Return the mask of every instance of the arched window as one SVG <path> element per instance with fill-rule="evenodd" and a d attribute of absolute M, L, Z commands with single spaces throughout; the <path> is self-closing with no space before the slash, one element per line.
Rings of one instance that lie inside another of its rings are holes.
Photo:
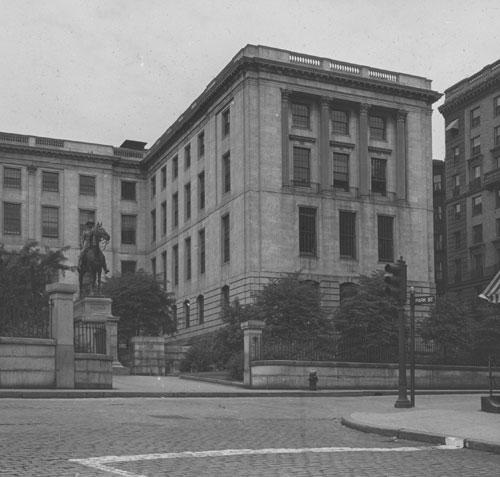
<path fill-rule="evenodd" d="M 198 324 L 203 324 L 204 322 L 204 299 L 203 295 L 199 295 L 197 298 L 198 318 Z"/>
<path fill-rule="evenodd" d="M 185 328 L 189 328 L 190 326 L 190 302 L 189 300 L 185 300 L 183 305 L 185 318 Z"/>

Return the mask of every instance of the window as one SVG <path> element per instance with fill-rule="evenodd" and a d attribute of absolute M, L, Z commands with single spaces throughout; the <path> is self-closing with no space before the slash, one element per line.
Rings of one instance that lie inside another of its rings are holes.
<path fill-rule="evenodd" d="M 156 176 L 154 176 L 150 178 L 150 188 L 151 198 L 155 197 L 156 193 Z"/>
<path fill-rule="evenodd" d="M 461 231 L 458 231 L 454 233 L 455 243 L 455 247 L 456 249 L 460 249 L 461 247 Z"/>
<path fill-rule="evenodd" d="M 88 222 L 94 222 L 95 224 L 95 211 L 93 210 L 81 209 L 79 211 L 79 236 L 80 238 L 85 228 L 85 224 Z"/>
<path fill-rule="evenodd" d="M 231 188 L 231 165 L 230 152 L 228 152 L 223 156 L 222 161 L 223 184 L 223 189 L 224 193 L 230 192 Z"/>
<path fill-rule="evenodd" d="M 198 236 L 199 258 L 199 273 L 204 275 L 205 271 L 206 252 L 205 249 L 205 229 L 203 229 L 198 232 Z"/>
<path fill-rule="evenodd" d="M 162 190 L 166 188 L 167 178 L 167 170 L 166 166 L 163 166 L 161 169 L 161 184 Z"/>
<path fill-rule="evenodd" d="M 477 136 L 471 139 L 471 154 L 474 155 L 479 154 L 481 153 L 480 136 Z"/>
<path fill-rule="evenodd" d="M 42 171 L 42 191 L 51 192 L 59 192 L 59 173 L 57 172 Z"/>
<path fill-rule="evenodd" d="M 356 259 L 356 214 L 352 212 L 340 211 L 339 220 L 340 258 Z"/>
<path fill-rule="evenodd" d="M 299 207 L 299 251 L 300 255 L 309 255 L 316 256 L 316 209 L 308 207 Z"/>
<path fill-rule="evenodd" d="M 185 146 L 184 151 L 185 166 L 185 170 L 189 169 L 191 165 L 191 148 L 190 144 L 189 144 Z"/>
<path fill-rule="evenodd" d="M 168 252 L 164 251 L 161 253 L 162 265 L 163 281 L 163 285 L 166 290 L 167 286 L 167 253 Z"/>
<path fill-rule="evenodd" d="M 197 298 L 198 319 L 198 324 L 203 324 L 204 322 L 204 299 L 203 295 L 199 295 Z"/>
<path fill-rule="evenodd" d="M 309 186 L 310 182 L 310 149 L 298 147 L 293 147 L 293 179 L 295 184 Z"/>
<path fill-rule="evenodd" d="M 369 127 L 370 135 L 371 139 L 381 140 L 385 140 L 386 136 L 385 123 L 385 119 L 381 117 L 375 116 L 369 116 Z"/>
<path fill-rule="evenodd" d="M 136 261 L 121 261 L 121 274 L 123 275 L 133 273 L 135 273 L 136 269 Z"/>
<path fill-rule="evenodd" d="M 129 215 L 121 214 L 121 244 L 136 245 L 136 220 L 137 220 L 135 215 Z"/>
<path fill-rule="evenodd" d="M 453 196 L 456 196 L 460 194 L 460 176 L 459 174 L 455 174 L 453 177 L 454 188 L 453 189 Z"/>
<path fill-rule="evenodd" d="M 498 126 L 494 128 L 494 144 L 495 146 L 500 145 L 500 126 Z"/>
<path fill-rule="evenodd" d="M 190 302 L 189 300 L 185 300 L 183 304 L 183 308 L 185 317 L 185 328 L 190 328 Z"/>
<path fill-rule="evenodd" d="M 461 204 L 459 203 L 454 205 L 454 218 L 455 220 L 459 220 L 461 217 Z"/>
<path fill-rule="evenodd" d="M 347 154 L 333 152 L 333 184 L 334 188 L 341 189 L 345 191 L 349 191 L 349 155 Z"/>
<path fill-rule="evenodd" d="M 178 245 L 174 245 L 172 250 L 173 256 L 172 264 L 173 268 L 172 272 L 173 278 L 173 286 L 177 286 L 179 282 L 179 260 Z"/>
<path fill-rule="evenodd" d="M 378 260 L 381 262 L 390 262 L 394 260 L 394 251 L 393 228 L 394 218 L 389 216 L 379 215 L 378 218 Z"/>
<path fill-rule="evenodd" d="M 156 240 L 156 209 L 153 209 L 151 212 L 151 238 L 152 242 L 155 242 Z"/>
<path fill-rule="evenodd" d="M 481 175 L 481 167 L 480 165 L 476 165 L 471 168 L 471 176 L 473 181 L 476 181 L 478 178 L 480 181 Z"/>
<path fill-rule="evenodd" d="M 83 195 L 94 196 L 96 191 L 95 187 L 96 183 L 96 179 L 95 176 L 80 175 L 79 187 L 79 191 L 80 195 Z"/>
<path fill-rule="evenodd" d="M 482 214 L 482 197 L 481 195 L 472 198 L 472 215 L 474 216 Z"/>
<path fill-rule="evenodd" d="M 161 203 L 161 235 L 163 236 L 166 234 L 167 230 L 167 206 L 166 201 L 165 201 Z"/>
<path fill-rule="evenodd" d="M 124 200 L 128 200 L 135 201 L 136 199 L 136 184 L 135 182 L 127 181 L 121 181 L 121 199 Z"/>
<path fill-rule="evenodd" d="M 345 135 L 349 134 L 349 116 L 346 111 L 338 110 L 332 110 L 332 132 L 339 134 L 345 134 Z"/>
<path fill-rule="evenodd" d="M 476 127 L 480 125 L 480 108 L 478 107 L 470 111 L 470 127 L 472 128 Z"/>
<path fill-rule="evenodd" d="M 222 114 L 222 132 L 223 136 L 227 136 L 230 132 L 230 110 L 228 107 Z"/>
<path fill-rule="evenodd" d="M 222 255 L 223 263 L 226 263 L 230 261 L 230 217 L 228 213 L 222 217 Z"/>
<path fill-rule="evenodd" d="M 309 129 L 310 127 L 310 113 L 309 106 L 304 104 L 294 103 L 292 105 L 292 126 L 295 127 Z"/>
<path fill-rule="evenodd" d="M 221 289 L 221 307 L 224 311 L 230 304 L 230 290 L 228 285 L 224 285 Z"/>
<path fill-rule="evenodd" d="M 4 174 L 3 183 L 4 187 L 9 188 L 21 189 L 21 169 L 5 167 L 4 170 Z"/>
<path fill-rule="evenodd" d="M 500 115 L 500 96 L 498 96 L 494 98 L 494 115 Z"/>
<path fill-rule="evenodd" d="M 443 234 L 436 234 L 434 237 L 434 247 L 435 251 L 443 251 L 444 249 L 444 239 Z"/>
<path fill-rule="evenodd" d="M 437 223 L 438 222 L 442 221 L 443 215 L 443 207 L 440 205 L 439 205 L 434 208 L 434 219 Z"/>
<path fill-rule="evenodd" d="M 157 272 L 156 263 L 156 259 L 154 256 L 151 260 L 151 273 L 156 279 Z"/>
<path fill-rule="evenodd" d="M 204 156 L 205 152 L 205 134 L 203 130 L 198 136 L 198 158 L 200 158 Z"/>
<path fill-rule="evenodd" d="M 21 204 L 12 203 L 4 202 L 3 207 L 3 233 L 7 235 L 21 235 Z"/>
<path fill-rule="evenodd" d="M 481 277 L 483 276 L 484 262 L 484 255 L 482 254 L 477 254 L 473 256 L 472 265 L 473 268 L 472 271 L 473 278 Z"/>
<path fill-rule="evenodd" d="M 51 238 L 59 238 L 59 209 L 56 207 L 42 206 L 42 237 Z"/>
<path fill-rule="evenodd" d="M 457 260 L 456 258 L 454 262 L 455 268 L 455 282 L 461 282 L 462 278 L 462 261 L 459 257 Z"/>
<path fill-rule="evenodd" d="M 436 261 L 435 268 L 435 279 L 438 280 L 442 280 L 443 278 L 443 263 L 440 261 Z"/>
<path fill-rule="evenodd" d="M 442 189 L 442 176 L 441 174 L 437 174 L 433 176 L 433 179 L 434 191 L 441 191 Z"/>
<path fill-rule="evenodd" d="M 185 280 L 190 280 L 191 278 L 192 259 L 191 250 L 191 239 L 190 237 L 185 239 L 185 245 L 184 243 L 185 253 Z"/>
<path fill-rule="evenodd" d="M 454 146 L 456 147 L 452 147 L 452 156 L 454 164 L 457 164 L 459 160 L 460 154 L 460 147 L 458 146 Z"/>
<path fill-rule="evenodd" d="M 472 227 L 473 243 L 474 244 L 482 243 L 483 241 L 483 231 L 482 224 L 477 225 Z"/>
<path fill-rule="evenodd" d="M 173 225 L 172 223 L 173 228 L 174 228 L 178 227 L 179 223 L 179 216 L 178 197 L 178 193 L 174 193 L 172 197 L 172 219 Z"/>
<path fill-rule="evenodd" d="M 386 165 L 387 161 L 384 159 L 372 158 L 371 163 L 372 167 L 371 172 L 371 188 L 373 193 L 380 194 L 384 196 L 386 195 Z"/>
<path fill-rule="evenodd" d="M 205 174 L 206 173 L 202 172 L 198 175 L 198 205 L 200 210 L 203 210 L 205 207 Z"/>
<path fill-rule="evenodd" d="M 184 194 L 185 214 L 185 220 L 189 220 L 191 217 L 191 183 L 189 183 L 185 185 L 184 190 Z"/>
<path fill-rule="evenodd" d="M 172 162 L 172 180 L 175 180 L 178 176 L 178 157 L 177 155 L 173 157 Z"/>

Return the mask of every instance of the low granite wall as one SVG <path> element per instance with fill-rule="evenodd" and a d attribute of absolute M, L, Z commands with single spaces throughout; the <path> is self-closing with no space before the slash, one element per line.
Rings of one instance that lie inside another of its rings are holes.
<path fill-rule="evenodd" d="M 165 357 L 166 367 L 165 374 L 180 374 L 180 365 L 190 347 L 191 346 L 165 345 Z"/>
<path fill-rule="evenodd" d="M 55 387 L 55 357 L 56 341 L 52 339 L 0 337 L 0 388 L 51 388 Z"/>
<path fill-rule="evenodd" d="M 104 355 L 81 353 L 75 353 L 75 389 L 112 389 L 112 368 L 113 358 L 112 356 Z"/>
<path fill-rule="evenodd" d="M 131 375 L 142 375 L 165 376 L 165 342 L 164 337 L 157 337 L 137 336 L 130 339 L 130 357 L 129 366 Z"/>
<path fill-rule="evenodd" d="M 315 371 L 318 377 L 317 389 L 366 389 L 393 390 L 398 388 L 398 364 L 349 363 L 335 362 L 294 361 L 253 361 L 251 367 L 251 387 L 257 389 L 309 389 L 309 373 Z M 455 389 L 487 389 L 489 384 L 487 367 L 419 365 L 415 369 L 415 387 L 422 390 Z M 407 373 L 409 386 L 409 367 Z"/>

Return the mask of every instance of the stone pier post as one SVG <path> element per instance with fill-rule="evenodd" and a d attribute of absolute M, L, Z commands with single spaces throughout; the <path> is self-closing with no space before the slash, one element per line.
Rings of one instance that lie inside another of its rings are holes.
<path fill-rule="evenodd" d="M 244 384 L 249 387 L 252 387 L 251 370 L 251 362 L 254 360 L 258 360 L 262 358 L 262 331 L 265 327 L 265 322 L 258 320 L 249 320 L 249 321 L 241 323 L 241 328 L 244 332 Z"/>

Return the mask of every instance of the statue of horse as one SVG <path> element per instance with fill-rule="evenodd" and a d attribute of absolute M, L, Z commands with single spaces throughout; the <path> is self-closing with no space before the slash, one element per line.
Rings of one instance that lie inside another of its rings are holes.
<path fill-rule="evenodd" d="M 110 236 L 102 226 L 102 222 L 98 222 L 92 229 L 90 233 L 90 244 L 88 248 L 84 253 L 79 270 L 79 283 L 80 295 L 82 295 L 84 275 L 89 274 L 90 276 L 91 294 L 94 295 L 97 289 L 97 295 L 100 291 L 102 271 L 105 266 L 105 261 L 103 253 L 100 247 L 101 240 L 106 242 L 105 246 L 110 240 Z"/>

